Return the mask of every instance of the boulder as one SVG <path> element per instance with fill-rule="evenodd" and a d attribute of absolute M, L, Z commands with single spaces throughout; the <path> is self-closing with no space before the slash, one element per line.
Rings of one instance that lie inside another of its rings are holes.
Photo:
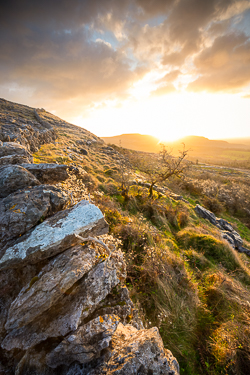
<path fill-rule="evenodd" d="M 237 252 L 244 253 L 249 256 L 250 256 L 250 250 L 242 246 L 238 246 L 237 250 L 239 251 Z"/>
<path fill-rule="evenodd" d="M 199 205 L 198 204 L 195 208 L 196 213 L 200 216 L 208 220 L 219 229 L 221 230 L 221 234 L 222 238 L 226 240 L 231 246 L 239 252 L 242 252 L 248 254 L 246 255 L 250 255 L 250 250 L 247 249 L 242 246 L 243 245 L 243 241 L 240 235 L 237 231 L 236 232 L 230 223 L 229 223 L 225 220 L 221 218 L 216 218 L 216 217 L 213 213 Z"/>
<path fill-rule="evenodd" d="M 68 171 L 69 171 L 77 175 L 81 174 L 80 173 L 77 167 L 72 166 L 56 164 L 50 164 L 42 163 L 40 164 L 24 164 L 21 166 L 25 168 L 30 172 L 42 183 L 55 184 L 59 182 L 64 181 L 69 177 Z"/>
<path fill-rule="evenodd" d="M 146 330 L 139 330 L 129 325 L 125 326 L 120 322 L 112 338 L 112 342 L 111 357 L 101 366 L 94 370 L 88 372 L 88 375 L 122 375 L 143 374 L 166 375 L 179 375 L 179 366 L 177 360 L 175 359 L 170 351 L 164 349 L 162 340 L 158 330 L 156 327 Z"/>
<path fill-rule="evenodd" d="M 0 260 L 0 269 L 4 269 L 10 267 L 21 267 L 27 262 L 35 263 L 59 253 L 77 244 L 79 240 L 76 235 L 84 236 L 104 234 L 108 232 L 108 226 L 99 208 L 87 201 L 83 200 L 72 208 L 57 213 L 53 216 L 47 219 L 33 230 L 17 240 L 13 246 L 3 248 L 2 253 L 3 254 Z"/>
<path fill-rule="evenodd" d="M 1 146 L 0 144 L 0 158 L 8 156 L 20 156 L 28 159 L 30 161 L 28 162 L 33 162 L 33 158 L 32 156 L 24 146 L 18 143 L 12 142 L 3 142 Z M 9 164 L 13 164 L 15 163 L 11 163 Z"/>
<path fill-rule="evenodd" d="M 86 155 L 88 155 L 88 151 L 86 149 L 80 148 L 79 150 L 81 154 Z"/>
<path fill-rule="evenodd" d="M 0 273 L 0 343 L 4 337 L 1 336 L 7 334 L 4 327 L 7 320 L 8 315 L 8 311 L 12 302 L 15 300 L 23 287 L 27 284 L 27 280 L 31 280 L 38 274 L 40 265 L 28 265 L 18 270 L 12 269 L 7 269 L 1 272 Z"/>
<path fill-rule="evenodd" d="M 88 263 L 85 267 L 86 274 L 66 290 L 64 285 L 68 285 L 72 284 L 72 280 L 76 280 L 77 276 L 71 277 L 65 271 L 61 279 L 58 271 L 56 283 L 49 279 L 55 271 L 44 277 L 47 282 L 44 293 L 39 289 L 42 283 L 38 284 L 38 280 L 30 286 L 33 287 L 32 298 L 29 298 L 29 284 L 23 289 L 11 307 L 6 326 L 6 328 L 12 327 L 3 341 L 1 345 L 3 349 L 10 350 L 17 348 L 26 350 L 49 338 L 65 336 L 79 327 L 83 323 L 85 319 L 92 315 L 94 311 L 98 309 L 100 303 L 112 290 L 117 285 L 125 279 L 126 275 L 124 259 L 121 252 L 114 253 L 110 259 L 103 260 L 94 249 L 84 250 L 86 256 L 79 255 L 82 269 L 84 270 L 83 260 L 89 258 Z M 52 297 L 54 304 L 45 311 L 45 307 L 51 305 L 49 291 L 46 296 L 47 287 L 50 288 L 58 282 L 64 289 L 53 290 Z M 41 309 L 36 305 L 38 312 L 33 307 L 34 298 L 37 293 L 43 302 Z M 34 312 L 34 316 L 27 310 L 23 319 L 22 312 L 25 312 L 24 306 Z M 72 265 L 77 262 L 78 247 L 72 249 L 77 252 Z M 91 262 L 98 262 L 93 266 L 88 273 L 86 270 L 91 267 Z M 26 303 L 19 307 L 18 301 Z M 72 253 L 70 250 L 67 255 L 68 259 Z M 21 328 L 14 328 L 19 325 Z M 68 271 L 68 273 L 73 273 L 73 271 Z M 28 325 L 23 325 L 29 321 Z M 15 316 L 17 320 L 15 324 Z M 22 298 L 23 293 L 25 298 Z M 80 274 L 83 275 L 84 271 Z"/>
<path fill-rule="evenodd" d="M 8 241 L 25 233 L 40 221 L 42 221 L 47 217 L 52 215 L 60 210 L 64 209 L 69 201 L 69 196 L 61 190 L 53 186 L 45 185 L 42 185 L 23 190 L 19 190 L 16 192 L 9 195 L 0 201 L 0 237 L 1 247 Z"/>
<path fill-rule="evenodd" d="M 55 368 L 61 365 L 69 365 L 73 362 L 76 361 L 83 364 L 100 357 L 102 350 L 108 347 L 112 337 L 119 323 L 119 317 L 115 315 L 103 315 L 105 316 L 100 316 L 92 320 L 86 324 L 80 327 L 75 331 L 64 339 L 52 352 L 47 355 L 46 360 L 49 367 Z"/>
<path fill-rule="evenodd" d="M 138 329 L 143 329 L 144 327 L 142 322 L 138 315 L 138 310 L 134 308 L 134 305 L 130 298 L 128 289 L 124 285 L 113 292 L 108 294 L 106 298 L 102 300 L 98 306 L 98 309 L 94 312 L 93 317 L 97 317 L 101 315 L 105 315 L 110 314 L 119 316 L 121 324 L 127 324 L 128 322 Z"/>
<path fill-rule="evenodd" d="M 198 204 L 197 204 L 195 208 L 195 213 L 196 211 L 197 215 L 203 218 L 208 220 L 211 224 L 216 225 L 217 223 L 215 214 L 208 210 Z"/>
<path fill-rule="evenodd" d="M 14 155 L 10 155 L 6 156 L 0 157 L 0 165 L 16 164 L 18 165 L 26 163 L 24 164 L 26 164 L 30 162 L 30 161 L 26 156 Z"/>
<path fill-rule="evenodd" d="M 16 165 L 9 165 L 0 167 L 0 198 L 4 198 L 10 194 L 20 189 L 25 188 L 29 186 L 35 186 L 40 185 L 40 183 L 33 174 L 32 174 L 24 168 L 20 166 Z"/>
<path fill-rule="evenodd" d="M 60 254 L 49 262 L 34 279 L 31 280 L 21 291 L 18 296 L 13 302 L 9 310 L 8 317 L 5 327 L 7 330 L 21 327 L 34 320 L 38 316 L 47 310 L 61 298 L 62 294 L 67 292 L 80 278 L 94 266 L 96 262 L 95 253 L 90 247 L 78 245 Z"/>

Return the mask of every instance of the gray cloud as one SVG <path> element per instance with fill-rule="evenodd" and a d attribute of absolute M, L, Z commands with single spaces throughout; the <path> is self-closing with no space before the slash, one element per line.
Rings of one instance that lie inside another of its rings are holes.
<path fill-rule="evenodd" d="M 223 91 L 230 90 L 234 91 L 244 86 L 250 82 L 250 38 L 243 33 L 233 33 L 216 38 L 212 46 L 203 50 L 200 54 L 194 61 L 200 75 L 200 77 L 189 85 L 189 89 L 195 91 L 207 90 L 208 91 Z"/>
<path fill-rule="evenodd" d="M 151 95 L 163 95 L 176 90 L 172 83 L 182 72 L 196 74 L 200 77 L 190 84 L 188 89 L 195 91 L 206 90 L 215 91 L 238 90 L 249 82 L 249 68 L 250 64 L 248 31 L 242 32 L 237 31 L 237 27 L 247 28 L 240 25 L 246 17 L 248 4 L 247 0 L 122 0 L 42 0 L 10 0 L 1 4 L 0 23 L 0 85 L 3 93 L 8 99 L 21 97 L 22 87 L 39 101 L 43 98 L 56 107 L 60 101 L 65 108 L 85 108 L 95 102 L 113 98 L 122 100 L 127 97 L 129 88 L 151 70 L 165 67 L 168 72 L 161 80 L 155 81 L 159 86 Z"/>

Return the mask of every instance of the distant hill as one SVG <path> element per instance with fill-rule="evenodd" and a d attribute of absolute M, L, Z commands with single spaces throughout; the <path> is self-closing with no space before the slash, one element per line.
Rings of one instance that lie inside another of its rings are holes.
<path fill-rule="evenodd" d="M 190 135 L 173 142 L 163 142 L 176 156 L 182 148 L 182 144 L 185 144 L 185 148 L 189 150 L 188 153 L 189 160 L 210 163 L 232 164 L 232 162 L 236 163 L 241 162 L 250 158 L 250 139 L 246 138 L 245 139 L 227 140 L 211 140 L 205 137 Z M 155 137 L 148 135 L 142 135 L 137 133 L 135 134 L 124 134 L 112 137 L 101 137 L 107 143 L 114 144 L 126 148 L 139 151 L 158 153 L 160 150 L 160 141 Z"/>
<path fill-rule="evenodd" d="M 200 136 L 196 136 L 190 135 L 192 136 L 187 136 L 178 140 L 174 142 L 163 142 L 167 145 L 170 145 L 174 147 L 183 143 L 184 143 L 187 148 L 198 148 L 202 147 L 211 148 L 217 148 L 238 149 L 247 149 L 250 147 L 246 144 L 244 144 L 240 142 L 235 143 L 224 140 L 211 140 L 205 137 Z M 240 140 L 243 142 L 244 140 L 245 139 Z M 250 143 L 250 138 L 249 141 Z"/>
<path fill-rule="evenodd" d="M 159 139 L 155 137 L 148 135 L 144 135 L 136 133 L 134 134 L 124 134 L 116 136 L 110 137 L 101 137 L 105 142 L 106 143 L 114 144 L 122 147 L 134 150 L 148 152 L 159 152 L 160 148 Z"/>
<path fill-rule="evenodd" d="M 249 149 L 250 143 L 250 138 L 246 140 L 246 144 L 240 143 L 244 141 L 244 139 L 242 139 L 236 143 L 231 142 L 224 140 L 211 140 L 205 137 L 200 136 L 196 136 L 190 135 L 173 142 L 161 142 L 174 149 L 180 148 L 181 144 L 184 143 L 186 148 L 191 149 L 193 152 L 211 149 Z M 150 152 L 159 152 L 160 148 L 160 143 L 158 138 L 148 135 L 144 135 L 136 133 L 134 134 L 124 134 L 116 136 L 110 137 L 100 137 L 107 143 L 114 144 L 126 148 L 139 151 Z"/>
<path fill-rule="evenodd" d="M 225 139 L 225 140 L 230 143 L 244 144 L 245 145 L 250 146 L 250 137 L 245 137 L 247 138 L 241 138 Z"/>

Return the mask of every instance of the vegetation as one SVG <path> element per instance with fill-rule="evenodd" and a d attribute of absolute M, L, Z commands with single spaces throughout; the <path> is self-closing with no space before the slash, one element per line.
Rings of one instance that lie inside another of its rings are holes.
<path fill-rule="evenodd" d="M 92 145 L 88 150 L 88 155 L 81 159 L 73 150 L 75 139 L 58 134 L 57 145 L 44 145 L 35 155 L 37 162 L 51 160 L 55 157 L 56 162 L 66 162 L 81 167 L 83 172 L 80 179 L 73 176 L 60 186 L 71 191 L 75 202 L 81 199 L 92 199 L 102 210 L 110 226 L 111 233 L 108 239 L 122 249 L 127 262 L 127 275 L 126 284 L 143 320 L 146 327 L 158 326 L 163 339 L 165 347 L 171 350 L 180 363 L 181 374 L 198 375 L 246 375 L 250 372 L 250 261 L 245 254 L 239 254 L 222 239 L 218 230 L 205 220 L 197 218 L 194 208 L 197 203 L 201 204 L 232 223 L 244 240 L 244 245 L 250 248 L 250 205 L 249 181 L 246 174 L 241 171 L 233 171 L 230 175 L 227 168 L 206 168 L 199 164 L 186 171 L 181 179 L 174 175 L 170 179 L 157 180 L 150 195 L 150 175 L 146 173 L 142 163 L 134 163 L 135 159 L 149 160 L 157 172 L 159 164 L 159 155 L 143 153 L 123 149 L 117 146 L 112 146 L 111 150 L 103 151 L 103 145 Z"/>
<path fill-rule="evenodd" d="M 146 157 L 141 153 L 135 157 L 131 158 L 132 165 L 138 169 L 146 175 L 149 180 L 149 196 L 152 197 L 153 195 L 153 187 L 157 184 L 165 182 L 168 179 L 173 176 L 181 177 L 184 174 L 188 167 L 188 163 L 184 161 L 187 156 L 188 152 L 185 148 L 185 145 L 183 145 L 183 149 L 179 152 L 179 156 L 173 156 L 169 150 L 163 145 L 161 145 L 161 150 L 158 158 L 150 157 Z"/>

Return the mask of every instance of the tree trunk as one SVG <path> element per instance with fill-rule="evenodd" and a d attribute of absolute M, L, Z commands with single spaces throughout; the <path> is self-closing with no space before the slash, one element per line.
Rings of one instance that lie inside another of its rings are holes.
<path fill-rule="evenodd" d="M 151 198 L 153 195 L 153 187 L 155 184 L 156 183 L 151 183 L 151 184 L 149 188 L 149 197 Z"/>

